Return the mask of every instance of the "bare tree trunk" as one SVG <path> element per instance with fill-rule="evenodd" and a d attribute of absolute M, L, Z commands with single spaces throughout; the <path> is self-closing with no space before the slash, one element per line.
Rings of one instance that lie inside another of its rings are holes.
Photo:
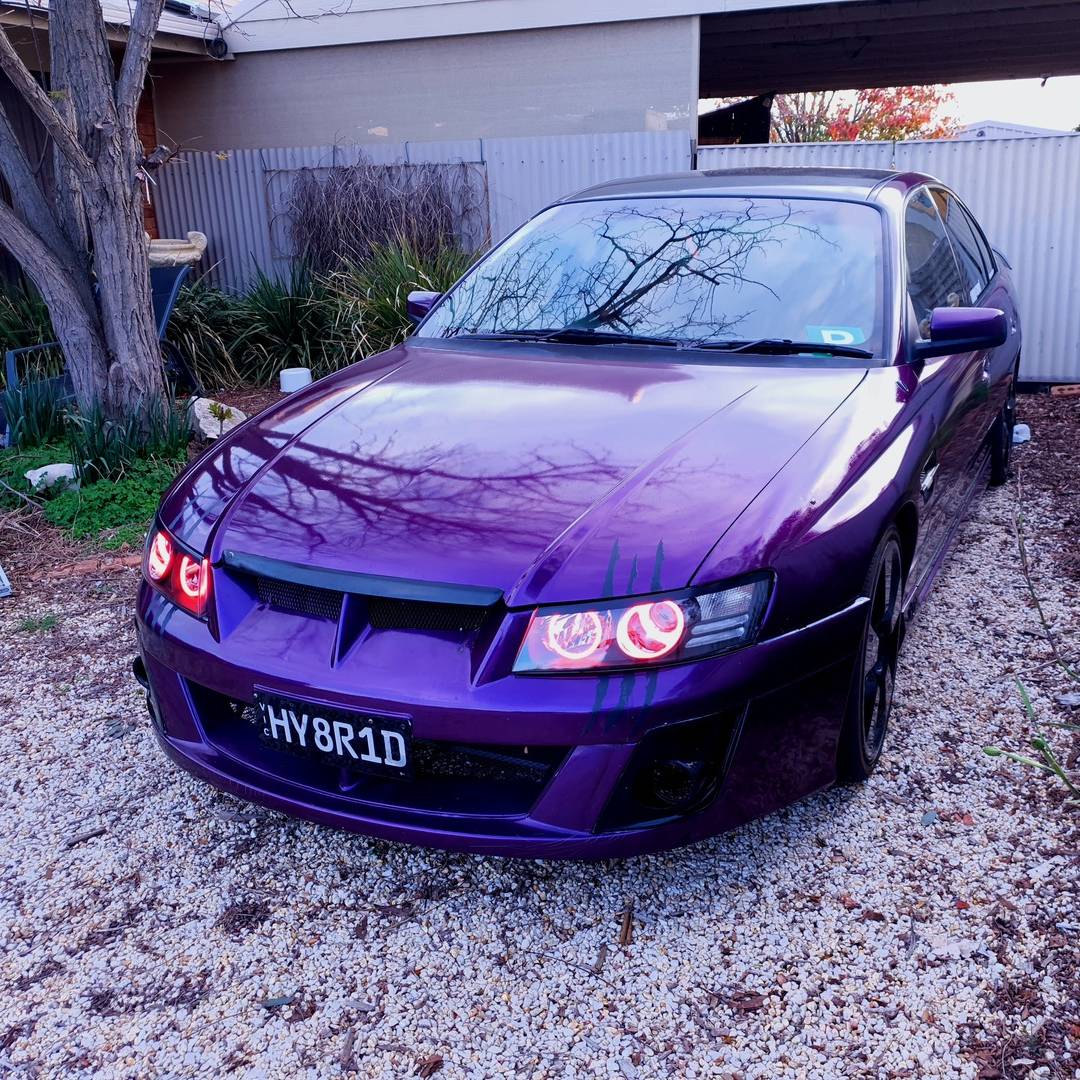
<path fill-rule="evenodd" d="M 57 198 L 48 206 L 5 118 L 0 118 L 0 168 L 13 192 L 12 206 L 0 205 L 0 239 L 42 293 L 67 361 L 80 407 L 102 406 L 107 416 L 118 418 L 145 411 L 164 394 L 159 341 L 153 316 L 142 210 L 142 149 L 137 138 L 135 118 L 153 38 L 164 0 L 136 0 L 120 74 L 116 76 L 98 0 L 67 0 L 49 6 L 52 93 L 45 93 L 22 63 L 4 32 L 0 30 L 0 66 L 41 122 L 54 145 Z"/>

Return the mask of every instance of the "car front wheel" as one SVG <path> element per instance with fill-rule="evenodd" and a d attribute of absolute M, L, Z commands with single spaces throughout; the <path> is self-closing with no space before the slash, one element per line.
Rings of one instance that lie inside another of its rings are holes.
<path fill-rule="evenodd" d="M 903 637 L 903 562 L 899 534 L 891 526 L 877 546 L 866 577 L 863 594 L 871 601 L 854 672 L 847 710 L 838 748 L 838 777 L 841 782 L 862 782 L 870 776 L 881 755 L 892 706 L 898 657 Z"/>

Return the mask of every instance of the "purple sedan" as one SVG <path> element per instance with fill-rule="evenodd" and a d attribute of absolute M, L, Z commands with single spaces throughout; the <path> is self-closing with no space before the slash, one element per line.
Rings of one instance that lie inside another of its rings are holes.
<path fill-rule="evenodd" d="M 927 176 L 864 171 L 768 169 L 608 182 L 543 210 L 482 259 L 446 295 L 412 294 L 409 309 L 420 325 L 408 341 L 292 395 L 214 444 L 167 492 L 148 540 L 137 614 L 140 677 L 161 747 L 178 765 L 226 792 L 298 816 L 392 840 L 498 855 L 591 858 L 642 853 L 709 837 L 834 783 L 866 780 L 882 753 L 905 626 L 927 594 L 965 511 L 985 480 L 1007 475 L 1021 337 L 1009 266 L 952 191 Z"/>

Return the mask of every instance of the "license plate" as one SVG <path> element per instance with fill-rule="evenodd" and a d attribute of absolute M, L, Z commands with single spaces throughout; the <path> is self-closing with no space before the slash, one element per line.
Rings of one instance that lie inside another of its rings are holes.
<path fill-rule="evenodd" d="M 375 716 L 257 692 L 255 698 L 262 741 L 276 749 L 335 764 L 350 770 L 407 778 L 411 773 L 411 726 L 408 720 L 393 717 Z"/>

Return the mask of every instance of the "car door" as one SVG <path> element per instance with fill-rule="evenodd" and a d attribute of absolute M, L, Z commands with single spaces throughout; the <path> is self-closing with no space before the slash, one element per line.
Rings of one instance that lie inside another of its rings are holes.
<path fill-rule="evenodd" d="M 1014 371 L 1019 330 L 1019 316 L 1006 273 L 999 272 L 998 260 L 980 227 L 969 210 L 953 192 L 946 192 L 947 202 L 944 217 L 947 232 L 962 260 L 970 260 L 971 274 L 977 275 L 983 289 L 976 302 L 979 307 L 997 308 L 1005 312 L 1010 332 L 1006 342 L 989 352 L 990 398 L 989 416 L 984 419 L 987 433 L 1003 406 Z"/>
<path fill-rule="evenodd" d="M 917 582 L 930 570 L 965 503 L 980 448 L 980 430 L 988 405 L 988 383 L 982 352 L 963 352 L 924 360 L 918 379 L 934 385 L 930 407 L 934 431 L 921 472 L 921 513 L 924 540 L 914 573 Z M 931 314 L 936 307 L 971 306 L 971 288 L 962 270 L 939 209 L 939 190 L 923 186 L 911 193 L 905 210 L 904 237 L 908 297 L 910 303 L 909 336 L 913 340 L 928 339 Z"/>

